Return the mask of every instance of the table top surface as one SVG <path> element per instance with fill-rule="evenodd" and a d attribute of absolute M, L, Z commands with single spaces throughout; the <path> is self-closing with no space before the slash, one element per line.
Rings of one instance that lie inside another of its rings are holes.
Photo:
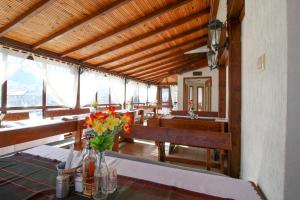
<path fill-rule="evenodd" d="M 152 182 L 183 189 L 194 192 L 225 198 L 249 200 L 256 200 L 260 198 L 252 184 L 250 182 L 243 180 L 231 178 L 226 176 L 204 170 L 197 170 L 185 167 L 179 167 L 175 165 L 153 161 L 143 159 L 116 153 L 107 152 L 106 160 L 109 165 L 115 167 L 119 175 Z M 32 155 L 37 155 L 45 158 L 65 161 L 68 155 L 70 150 L 44 145 L 24 151 L 24 152 Z"/>

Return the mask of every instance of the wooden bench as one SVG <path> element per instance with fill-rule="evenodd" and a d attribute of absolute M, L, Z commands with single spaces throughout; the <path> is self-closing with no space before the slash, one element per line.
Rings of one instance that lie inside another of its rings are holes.
<path fill-rule="evenodd" d="M 223 122 L 215 122 L 215 121 L 195 119 L 196 120 L 186 119 L 170 119 L 156 118 L 152 118 L 148 120 L 147 126 L 150 127 L 157 127 L 174 128 L 190 130 L 205 131 L 218 132 L 223 133 L 227 132 L 227 123 Z M 157 145 L 159 149 L 159 160 L 164 161 L 166 160 L 173 161 L 181 162 L 191 164 L 195 164 L 204 165 L 204 163 L 209 171 L 212 167 L 216 167 L 221 169 L 221 171 L 224 171 L 224 163 L 225 151 L 221 149 L 220 152 L 220 160 L 219 164 L 215 165 L 217 164 L 211 162 L 211 149 L 207 149 L 207 159 L 206 163 L 201 162 L 193 160 L 189 160 L 180 158 L 169 157 L 165 157 L 164 150 L 165 150 L 164 143 L 157 143 Z M 179 143 L 170 143 L 169 151 L 170 155 L 173 152 L 175 148 L 175 144 L 180 145 Z M 191 144 L 187 146 L 192 146 Z"/>
<path fill-rule="evenodd" d="M 19 112 L 15 113 L 6 113 L 3 119 L 3 120 L 8 121 L 15 121 L 29 119 L 29 112 Z"/>
<path fill-rule="evenodd" d="M 166 161 L 181 162 L 191 164 L 201 165 L 210 164 L 210 160 L 207 161 L 207 163 L 203 163 L 203 161 L 195 161 L 179 158 L 174 158 L 166 157 L 165 152 L 164 144 L 167 142 L 177 144 L 202 148 L 213 149 L 219 149 L 224 152 L 224 151 L 231 150 L 232 147 L 231 142 L 231 133 L 224 133 L 216 131 L 210 131 L 196 130 L 184 129 L 165 127 L 150 127 L 138 125 L 134 125 L 130 134 L 125 136 L 127 137 L 157 141 L 156 142 L 158 145 L 158 161 Z M 219 164 L 214 163 L 211 167 L 220 168 L 224 173 L 224 168 L 222 168 L 221 163 Z M 210 165 L 206 168 L 210 171 Z M 125 135 L 123 132 L 121 135 Z"/>

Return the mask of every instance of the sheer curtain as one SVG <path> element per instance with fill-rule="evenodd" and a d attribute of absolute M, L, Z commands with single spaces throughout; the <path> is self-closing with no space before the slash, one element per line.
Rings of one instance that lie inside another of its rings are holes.
<path fill-rule="evenodd" d="M 125 98 L 125 80 L 122 78 L 114 76 L 110 76 L 109 79 L 110 88 L 111 94 L 111 103 L 116 104 L 114 103 L 123 105 Z"/>
<path fill-rule="evenodd" d="M 155 103 L 157 99 L 157 86 L 153 85 L 150 85 L 149 89 L 148 87 L 148 102 L 153 103 Z"/>
<path fill-rule="evenodd" d="M 139 103 L 146 103 L 147 101 L 147 86 L 148 88 L 147 84 L 141 83 L 139 83 Z"/>
<path fill-rule="evenodd" d="M 74 108 L 76 105 L 77 94 L 78 80 L 78 68 L 74 66 L 70 66 L 66 64 L 56 62 L 48 61 L 46 65 L 45 81 L 46 83 L 46 90 L 55 100 L 56 101 L 65 106 L 70 108 Z"/>
<path fill-rule="evenodd" d="M 130 102 L 129 101 L 131 102 L 133 97 L 134 97 L 138 88 L 138 84 L 137 82 L 132 80 L 128 80 L 128 82 L 126 86 L 126 103 Z"/>
<path fill-rule="evenodd" d="M 26 59 L 29 54 L 30 53 L 21 53 L 17 52 L 7 49 L 0 47 L 0 86 L 19 69 L 23 66 L 26 61 L 30 61 Z"/>
<path fill-rule="evenodd" d="M 100 87 L 102 82 L 103 82 L 104 75 L 100 73 L 90 70 L 84 70 L 82 74 L 80 76 L 80 104 L 81 106 L 90 105 L 95 99 L 96 93 Z"/>
<path fill-rule="evenodd" d="M 177 85 L 172 85 L 170 86 L 171 96 L 172 104 L 174 109 L 177 109 L 178 99 L 178 89 Z"/>

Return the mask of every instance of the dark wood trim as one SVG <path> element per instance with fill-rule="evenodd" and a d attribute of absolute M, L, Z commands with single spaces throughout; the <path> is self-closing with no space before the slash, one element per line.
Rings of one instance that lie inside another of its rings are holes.
<path fill-rule="evenodd" d="M 230 18 L 242 19 L 243 17 L 242 18 L 240 17 L 244 15 L 241 15 L 244 9 L 245 4 L 244 0 L 227 0 L 227 17 Z"/>
<path fill-rule="evenodd" d="M 62 53 L 62 57 L 64 57 L 72 53 L 91 45 L 95 43 L 103 40 L 121 33 L 126 31 L 139 25 L 146 22 L 151 20 L 159 16 L 164 13 L 175 9 L 188 3 L 192 1 L 193 0 L 181 0 L 183 1 L 178 1 L 167 6 L 157 10 L 128 24 L 126 24 L 114 30 L 89 41 L 86 42 L 80 45 L 75 46 L 75 47 L 68 50 Z"/>
<path fill-rule="evenodd" d="M 218 71 L 219 81 L 218 101 L 219 106 L 218 107 L 219 117 L 224 118 L 226 117 L 226 66 L 221 66 Z"/>
<path fill-rule="evenodd" d="M 151 44 L 147 46 L 145 46 L 138 50 L 132 52 L 126 53 L 128 54 L 121 55 L 110 60 L 105 61 L 101 63 L 98 63 L 98 65 L 104 65 L 118 61 L 131 56 L 144 52 L 150 49 L 155 48 L 161 45 L 166 44 L 173 41 L 181 38 L 183 39 L 188 36 L 192 34 L 196 33 L 205 29 L 207 29 L 208 24 L 204 24 L 204 25 L 199 26 L 181 33 L 173 37 L 160 41 Z"/>
<path fill-rule="evenodd" d="M 47 43 L 53 40 L 58 37 L 62 36 L 62 35 L 72 31 L 73 30 L 74 30 L 80 26 L 91 21 L 92 20 L 100 16 L 102 16 L 116 9 L 117 9 L 125 4 L 126 4 L 132 0 L 119 0 L 113 2 L 109 5 L 108 5 L 103 8 L 101 8 L 96 12 L 91 15 L 63 28 L 60 30 L 41 40 L 34 44 L 33 47 L 35 49 L 39 48 L 46 43 Z"/>
<path fill-rule="evenodd" d="M 2 84 L 1 88 L 2 86 L 1 97 L 2 98 L 1 101 L 2 99 L 1 104 L 1 113 L 7 113 L 7 81 L 6 81 Z"/>
<path fill-rule="evenodd" d="M 209 21 L 215 20 L 216 18 L 219 6 L 220 0 L 210 0 L 210 14 Z"/>
<path fill-rule="evenodd" d="M 43 79 L 43 84 L 42 99 L 42 115 L 44 119 L 45 117 L 46 106 L 47 98 L 46 100 L 47 96 L 46 89 L 46 84 L 44 80 Z"/>
<path fill-rule="evenodd" d="M 232 134 L 232 150 L 229 155 L 229 173 L 231 177 L 239 178 L 240 174 L 241 149 L 241 24 L 238 18 L 234 19 L 228 19 L 229 41 L 229 68 L 228 72 L 229 80 L 229 109 L 228 113 L 229 121 L 229 130 Z"/>
<path fill-rule="evenodd" d="M 55 1 L 56 0 L 43 0 L 41 1 L 40 1 L 30 8 L 10 22 L 2 27 L 1 29 L 0 27 L 0 38 L 8 32 L 22 24 L 26 21 L 32 17 L 36 15 L 43 10 L 49 5 Z"/>
<path fill-rule="evenodd" d="M 140 57 L 132 60 L 115 66 L 110 67 L 106 68 L 109 70 L 114 70 L 134 63 L 139 62 L 143 60 L 148 59 L 152 57 L 160 55 L 160 54 L 168 52 L 174 50 L 182 48 L 189 45 L 198 45 L 203 46 L 203 41 L 207 39 L 207 35 L 203 36 L 200 36 L 189 40 L 182 43 L 182 44 L 163 49 L 155 52 L 151 54 Z M 171 55 L 170 53 L 169 55 Z"/>
<path fill-rule="evenodd" d="M 117 50 L 121 48 L 127 47 L 127 46 L 140 41 L 147 38 L 161 33 L 168 30 L 186 23 L 199 17 L 203 17 L 203 16 L 208 14 L 209 13 L 209 9 L 207 8 L 202 11 L 198 12 L 181 19 L 177 20 L 173 23 L 171 23 L 167 25 L 145 34 L 140 36 L 138 36 L 125 42 L 112 47 L 105 50 L 100 51 L 96 53 L 86 57 L 81 61 L 85 61 L 84 62 L 103 55 Z"/>

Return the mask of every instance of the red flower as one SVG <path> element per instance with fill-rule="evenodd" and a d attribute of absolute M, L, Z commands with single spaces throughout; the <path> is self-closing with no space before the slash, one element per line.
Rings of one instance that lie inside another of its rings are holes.
<path fill-rule="evenodd" d="M 115 113 L 116 107 L 114 106 L 109 106 L 108 109 L 108 113 L 114 115 L 115 115 Z"/>
<path fill-rule="evenodd" d="M 129 134 L 131 130 L 131 128 L 129 124 L 125 124 L 123 128 L 124 132 L 127 134 Z"/>
<path fill-rule="evenodd" d="M 131 113 L 127 112 L 126 111 L 125 116 L 129 118 L 129 122 L 127 123 L 132 124 L 133 124 L 133 115 Z"/>
<path fill-rule="evenodd" d="M 96 115 L 92 114 L 90 116 L 85 118 L 85 124 L 86 126 L 91 128 L 92 127 L 94 122 L 95 116 Z"/>
<path fill-rule="evenodd" d="M 94 115 L 97 120 L 101 121 L 105 120 L 108 116 L 108 115 L 101 112 L 96 112 L 98 113 L 94 113 L 96 114 Z"/>

